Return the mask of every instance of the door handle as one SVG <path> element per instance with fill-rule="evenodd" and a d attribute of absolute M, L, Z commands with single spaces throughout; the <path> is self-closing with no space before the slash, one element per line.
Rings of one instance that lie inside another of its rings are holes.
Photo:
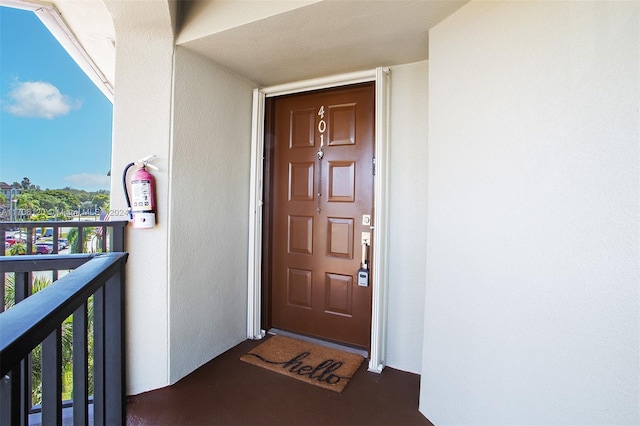
<path fill-rule="evenodd" d="M 368 269 L 368 248 L 369 246 L 367 242 L 363 242 L 362 247 L 362 256 L 361 267 L 365 269 Z"/>

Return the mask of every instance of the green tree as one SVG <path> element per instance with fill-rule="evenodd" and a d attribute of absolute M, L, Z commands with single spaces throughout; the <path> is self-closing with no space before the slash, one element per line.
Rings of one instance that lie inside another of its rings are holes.
<path fill-rule="evenodd" d="M 70 253 L 79 253 L 87 251 L 90 252 L 94 252 L 94 247 L 98 248 L 97 252 L 101 246 L 101 236 L 97 235 L 96 228 L 83 228 L 83 236 L 82 251 L 78 251 L 78 228 L 71 228 L 67 234 L 67 239 L 69 243 L 69 247 Z M 88 244 L 93 240 L 96 239 L 95 244 Z"/>
<path fill-rule="evenodd" d="M 34 210 L 40 209 L 40 202 L 38 198 L 34 193 L 30 192 L 25 192 L 18 194 L 17 199 L 18 199 L 17 206 L 19 209 Z"/>
<path fill-rule="evenodd" d="M 94 195 L 91 201 L 92 206 L 93 205 L 97 205 L 98 209 L 108 210 L 108 208 L 110 200 L 110 194 L 99 193 L 95 195 Z"/>
<path fill-rule="evenodd" d="M 28 177 L 24 177 L 21 182 L 20 186 L 23 190 L 27 190 L 30 189 L 31 183 L 30 179 Z"/>
<path fill-rule="evenodd" d="M 69 187 L 66 187 L 61 190 L 69 193 L 72 194 L 80 200 L 80 202 L 90 202 L 92 199 L 95 193 L 85 191 L 85 190 L 74 189 Z"/>
<path fill-rule="evenodd" d="M 18 209 L 27 210 L 30 214 L 30 220 L 46 220 L 54 218 L 61 220 L 69 219 L 71 213 L 81 207 L 85 210 L 90 211 L 94 211 L 96 204 L 99 209 L 108 209 L 109 201 L 109 191 L 103 190 L 92 192 L 70 188 L 41 190 L 39 186 L 32 184 L 28 177 L 24 177 L 21 183 L 14 182 L 13 186 L 19 188 L 21 192 L 18 195 Z"/>
<path fill-rule="evenodd" d="M 8 256 L 9 255 L 22 255 L 26 254 L 26 244 L 24 243 L 16 243 L 12 245 L 11 245 L 7 251 Z"/>
<path fill-rule="evenodd" d="M 81 202 L 80 198 L 76 195 L 70 192 L 62 190 L 46 190 L 42 192 L 44 194 L 58 200 L 59 205 L 64 205 L 66 210 L 72 208 L 79 206 Z"/>
<path fill-rule="evenodd" d="M 70 206 L 65 199 L 61 198 L 56 194 L 52 194 L 49 190 L 34 194 L 34 198 L 38 200 L 38 203 L 41 209 L 47 212 L 53 212 L 57 209 L 60 210 L 65 211 L 69 210 Z"/>
<path fill-rule="evenodd" d="M 39 213 L 33 214 L 29 217 L 30 222 L 31 221 L 47 221 L 48 219 L 48 215 L 42 211 L 37 212 Z"/>

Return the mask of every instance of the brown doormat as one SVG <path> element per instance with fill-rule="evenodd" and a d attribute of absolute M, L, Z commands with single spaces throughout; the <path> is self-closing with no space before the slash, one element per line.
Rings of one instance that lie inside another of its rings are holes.
<path fill-rule="evenodd" d="M 359 367 L 363 360 L 362 356 L 282 336 L 277 335 L 270 338 L 244 355 L 240 359 L 244 361 L 317 386 L 337 392 L 342 392 Z"/>

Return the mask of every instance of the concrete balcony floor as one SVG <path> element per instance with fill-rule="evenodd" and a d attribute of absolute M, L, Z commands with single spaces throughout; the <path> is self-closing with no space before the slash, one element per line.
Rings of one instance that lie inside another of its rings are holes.
<path fill-rule="evenodd" d="M 401 425 L 432 425 L 418 410 L 419 382 L 418 375 L 387 368 L 380 374 L 368 372 L 364 361 L 354 377 L 342 393 L 335 393 L 240 361 L 239 357 L 262 342 L 247 340 L 216 358 L 172 386 L 127 398 L 127 425 Z"/>

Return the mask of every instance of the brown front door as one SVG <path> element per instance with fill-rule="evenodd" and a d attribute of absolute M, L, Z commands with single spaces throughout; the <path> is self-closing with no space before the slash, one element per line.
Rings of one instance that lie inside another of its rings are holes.
<path fill-rule="evenodd" d="M 273 119 L 273 182 L 270 188 L 272 238 L 269 249 L 270 263 L 271 325 L 276 328 L 367 348 L 370 341 L 371 307 L 372 294 L 370 285 L 374 271 L 369 270 L 369 286 L 358 285 L 358 273 L 363 257 L 362 232 L 373 233 L 364 215 L 373 218 L 374 144 L 375 91 L 373 82 L 351 86 L 276 98 L 271 104 L 272 110 L 267 113 Z M 368 259 L 373 257 L 370 245 L 365 251 Z"/>

